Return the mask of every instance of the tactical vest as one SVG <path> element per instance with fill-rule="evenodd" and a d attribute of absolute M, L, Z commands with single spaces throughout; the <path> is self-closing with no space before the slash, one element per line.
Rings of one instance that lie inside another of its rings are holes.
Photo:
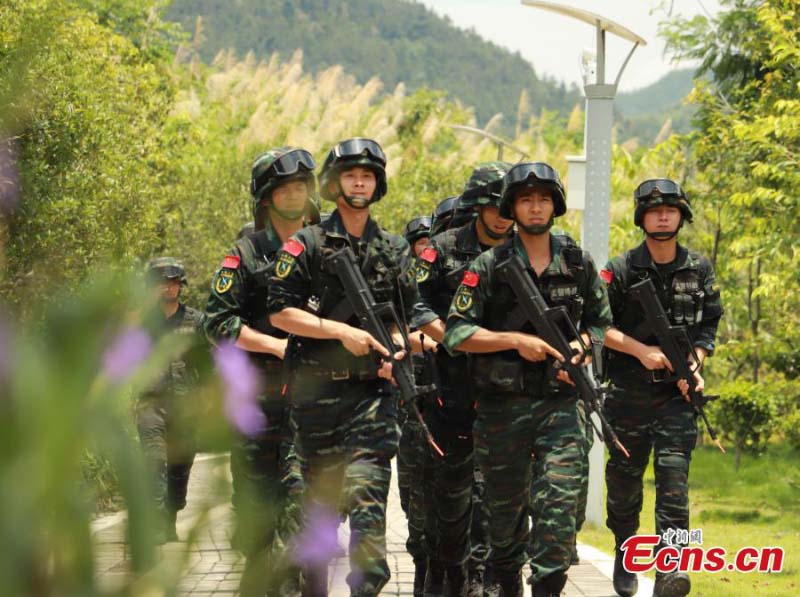
<path fill-rule="evenodd" d="M 480 246 L 475 235 L 473 223 L 458 229 L 448 231 L 443 234 L 441 243 L 437 243 L 441 250 L 441 272 L 435 289 L 431 297 L 431 307 L 442 320 L 446 320 L 452 299 L 463 278 L 463 274 L 469 265 L 481 252 Z M 474 237 L 474 247 L 466 247 L 469 243 L 470 237 Z"/>
<path fill-rule="evenodd" d="M 188 394 L 190 386 L 197 381 L 198 376 L 196 371 L 190 371 L 184 358 L 182 356 L 169 362 L 166 368 L 159 379 L 148 391 L 144 392 L 143 397 L 166 399 L 184 396 Z M 160 331 L 162 335 L 173 334 L 193 336 L 197 334 L 199 339 L 199 328 L 203 316 L 200 312 L 182 304 L 174 317 L 165 323 L 164 328 Z"/>
<path fill-rule="evenodd" d="M 401 272 L 401 264 L 394 261 L 396 250 L 392 247 L 391 236 L 380 229 L 368 244 L 357 243 L 358 247 L 353 247 L 348 237 L 328 231 L 321 226 L 315 226 L 308 229 L 314 236 L 313 246 L 317 248 L 309 265 L 312 273 L 310 297 L 304 309 L 323 318 L 343 322 L 361 328 L 360 323 L 353 313 L 331 258 L 334 253 L 348 246 L 353 248 L 362 273 L 376 301 L 393 303 L 401 320 L 403 316 L 396 299 L 399 295 L 398 282 Z M 302 362 L 332 369 L 346 368 L 365 376 L 376 370 L 377 356 L 356 357 L 350 354 L 338 340 L 322 340 L 303 338 L 297 341 L 298 356 Z"/>
<path fill-rule="evenodd" d="M 245 295 L 241 310 L 242 317 L 248 326 L 261 333 L 280 338 L 285 338 L 287 334 L 270 324 L 267 309 L 267 296 L 269 281 L 273 268 L 276 254 L 280 248 L 280 243 L 270 242 L 262 230 L 238 240 L 236 246 L 242 256 L 242 276 L 245 286 Z"/>
<path fill-rule="evenodd" d="M 561 268 L 557 274 L 546 273 L 533 280 L 549 307 L 564 306 L 569 314 L 569 318 L 579 330 L 584 304 L 583 297 L 589 288 L 587 256 L 567 234 L 554 235 L 556 249 L 560 255 Z M 552 369 L 549 361 L 533 363 L 523 359 L 517 351 L 512 350 L 486 355 L 474 355 L 473 377 L 478 387 L 500 391 L 527 392 L 534 386 L 541 388 L 542 384 L 554 377 L 548 369 Z M 525 316 L 510 285 L 497 276 L 492 299 L 484 305 L 484 317 L 482 328 L 495 331 L 516 331 L 535 335 L 535 329 Z M 510 258 L 515 250 L 512 242 L 507 242 L 495 251 L 495 266 Z M 573 334 L 567 328 L 564 332 L 570 339 Z"/>
<path fill-rule="evenodd" d="M 627 335 L 647 345 L 658 346 L 658 341 L 645 320 L 644 313 L 639 303 L 628 295 L 628 289 L 635 284 L 648 278 L 652 280 L 660 302 L 672 324 L 685 326 L 691 343 L 697 338 L 703 318 L 710 315 L 705 312 L 704 276 L 700 270 L 700 256 L 689 251 L 686 260 L 678 269 L 667 272 L 658 270 L 653 267 L 642 267 L 633 263 L 632 259 L 635 249 L 625 252 L 625 268 L 618 275 L 619 285 L 622 290 L 621 306 L 612 305 L 615 327 Z M 651 383 L 661 375 L 646 370 L 634 356 L 611 350 L 606 350 L 608 376 L 618 385 L 628 385 L 634 381 Z M 674 382 L 668 384 L 671 392 Z M 635 380 L 629 376 L 635 375 Z"/>
<path fill-rule="evenodd" d="M 654 284 L 659 300 L 673 325 L 684 325 L 691 340 L 695 339 L 704 314 L 705 291 L 699 268 L 699 256 L 690 253 L 687 262 L 676 270 L 667 273 L 648 267 L 644 268 L 633 266 L 631 262 L 632 250 L 625 253 L 625 268 L 621 275 L 620 285 L 623 290 L 623 308 L 615 322 L 615 326 L 623 332 L 641 342 L 654 345 L 658 342 L 649 327 L 644 322 L 644 313 L 639 303 L 628 296 L 628 290 L 632 285 L 649 278 Z"/>

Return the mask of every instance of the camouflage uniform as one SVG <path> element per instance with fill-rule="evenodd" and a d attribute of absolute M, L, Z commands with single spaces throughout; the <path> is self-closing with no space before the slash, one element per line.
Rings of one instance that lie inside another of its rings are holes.
<path fill-rule="evenodd" d="M 400 438 L 397 456 L 398 486 L 401 507 L 406 515 L 408 528 L 408 538 L 406 542 L 406 549 L 411 556 L 415 567 L 413 595 L 421 597 L 424 592 L 424 584 L 428 566 L 428 556 L 425 537 L 426 527 L 426 516 L 430 516 L 431 512 L 430 500 L 432 479 L 425 465 L 428 454 L 427 439 L 422 427 L 413 412 L 411 404 L 406 404 L 400 400 Z M 407 224 L 404 236 L 413 250 L 417 241 L 423 238 L 430 238 L 430 229 L 431 217 L 414 218 Z M 420 354 L 412 354 L 414 367 L 415 381 L 418 387 L 430 385 L 434 382 L 426 363 L 426 357 Z M 423 400 L 418 400 L 418 409 L 424 410 Z"/>
<path fill-rule="evenodd" d="M 351 572 L 347 578 L 353 595 L 377 595 L 389 579 L 385 540 L 385 513 L 391 472 L 390 461 L 397 451 L 398 436 L 396 399 L 390 383 L 377 377 L 378 362 L 374 356 L 355 357 L 337 340 L 318 340 L 298 337 L 293 349 L 292 418 L 305 479 L 313 498 L 333 509 L 342 504 L 351 522 L 350 554 Z M 360 326 L 352 316 L 342 286 L 329 258 L 336 250 L 350 246 L 361 264 L 363 274 L 377 301 L 389 301 L 404 308 L 410 325 L 417 327 L 436 318 L 421 305 L 413 275 L 413 264 L 408 243 L 401 237 L 386 233 L 370 218 L 360 239 L 350 238 L 337 209 L 324 223 L 301 230 L 278 252 L 276 268 L 269 284 L 268 311 L 273 314 L 290 307 L 308 310 L 324 318 L 342 320 L 355 326 Z"/>
<path fill-rule="evenodd" d="M 440 398 L 427 402 L 425 412 L 426 421 L 445 453 L 445 459 L 428 450 L 427 466 L 434 481 L 433 503 L 435 514 L 429 521 L 430 531 L 425 534 L 429 544 L 428 550 L 448 571 L 448 577 L 454 573 L 470 559 L 470 533 L 472 522 L 473 492 L 479 497 L 479 490 L 473 491 L 475 472 L 473 453 L 473 434 L 474 410 L 467 354 L 461 352 L 451 356 L 444 349 L 437 351 L 436 358 L 443 387 Z M 476 231 L 477 222 L 472 222 L 462 227 L 448 230 L 434 237 L 429 245 L 420 256 L 417 269 L 417 282 L 424 301 L 445 321 L 454 294 L 467 267 L 482 251 Z M 475 569 L 483 566 L 483 556 L 478 549 L 475 555 Z"/>
<path fill-rule="evenodd" d="M 183 304 L 179 304 L 178 309 L 171 317 L 165 318 L 160 309 L 154 310 L 147 319 L 146 325 L 156 338 L 166 334 L 191 335 L 195 345 L 186 350 L 181 357 L 171 362 L 157 384 L 139 397 L 136 407 L 136 422 L 141 445 L 155 472 L 157 506 L 166 516 L 168 524 L 166 538 L 175 540 L 174 529 L 176 513 L 185 507 L 188 482 L 196 451 L 196 443 L 191 416 L 192 403 L 191 386 L 197 381 L 197 372 L 192 359 L 192 350 L 199 347 L 201 313 Z"/>
<path fill-rule="evenodd" d="M 656 483 L 655 530 L 658 535 L 669 529 L 687 529 L 689 524 L 688 477 L 691 454 L 696 442 L 697 426 L 693 410 L 680 394 L 674 381 L 653 382 L 653 372 L 645 369 L 637 358 L 609 349 L 606 370 L 616 389 L 606 402 L 604 413 L 631 455 L 630 460 L 612 450 L 606 469 L 608 527 L 615 533 L 617 546 L 637 531 L 642 503 L 642 479 L 652 448 Z M 628 287 L 648 277 L 654 282 L 660 300 L 673 324 L 686 326 L 693 345 L 713 352 L 717 327 L 722 313 L 720 294 L 716 287 L 713 268 L 708 260 L 678 244 L 676 261 L 665 266 L 653 264 L 646 242 L 611 260 L 601 274 L 607 283 L 615 328 L 647 345 L 658 346 L 658 341 L 646 325 L 639 303 L 627 296 Z"/>
<path fill-rule="evenodd" d="M 478 397 L 475 436 L 476 451 L 485 480 L 489 519 L 490 549 L 486 573 L 492 583 L 514 587 L 526 557 L 528 530 L 529 497 L 532 487 L 530 454 L 534 453 L 533 479 L 544 479 L 539 506 L 541 512 L 533 541 L 531 564 L 534 584 L 547 576 L 568 570 L 575 536 L 576 512 L 582 463 L 584 432 L 574 389 L 555 380 L 554 369 L 546 363 L 534 363 L 523 360 L 515 350 L 497 353 L 473 355 L 473 379 Z M 495 275 L 495 266 L 517 252 L 527 265 L 528 258 L 521 240 L 515 238 L 482 254 L 471 265 L 456 293 L 449 313 L 444 345 L 451 351 L 482 327 L 490 331 L 512 330 L 533 333 L 532 327 L 516 315 L 515 308 L 517 301 L 510 287 Z M 568 237 L 550 234 L 551 262 L 540 277 L 529 268 L 530 274 L 550 306 L 565 305 L 577 327 L 597 339 L 602 339 L 611 319 L 606 294 L 589 255 L 578 248 Z"/>
<path fill-rule="evenodd" d="M 265 585 L 270 594 L 277 594 L 279 584 L 297 574 L 288 572 L 283 557 L 288 540 L 299 530 L 302 478 L 293 445 L 287 400 L 280 392 L 283 381 L 283 362 L 272 354 L 248 353 L 251 361 L 262 374 L 263 390 L 258 399 L 267 422 L 266 428 L 256 437 L 239 436 L 231 452 L 231 467 L 234 489 L 232 500 L 237 522 L 233 543 L 248 559 L 247 574 L 243 576 L 242 593 L 262 592 Z M 235 343 L 243 325 L 270 336 L 285 338 L 287 334 L 270 325 L 266 310 L 267 289 L 276 254 L 282 243 L 266 217 L 265 227 L 238 240 L 215 275 L 206 309 L 204 325 L 207 335 L 215 342 L 227 340 Z M 264 552 L 270 554 L 269 568 L 264 568 Z"/>

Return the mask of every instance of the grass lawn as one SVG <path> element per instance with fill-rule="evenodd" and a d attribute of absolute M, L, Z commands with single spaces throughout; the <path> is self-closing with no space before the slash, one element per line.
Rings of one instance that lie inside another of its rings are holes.
<path fill-rule="evenodd" d="M 734 471 L 734 453 L 721 454 L 716 448 L 703 446 L 694 451 L 690 474 L 691 528 L 703 530 L 703 545 L 706 549 L 717 546 L 724 547 L 728 553 L 727 561 L 731 561 L 731 554 L 743 546 L 763 547 L 778 546 L 785 549 L 783 572 L 774 574 L 729 572 L 692 574 L 692 595 L 705 597 L 800 596 L 800 453 L 778 445 L 771 445 L 768 452 L 761 456 L 743 454 L 740 471 Z M 655 489 L 652 462 L 644 477 L 644 503 L 639 534 L 654 533 L 654 509 Z M 579 536 L 579 541 L 592 545 L 608 553 L 613 553 L 613 536 L 607 528 L 587 524 Z"/>

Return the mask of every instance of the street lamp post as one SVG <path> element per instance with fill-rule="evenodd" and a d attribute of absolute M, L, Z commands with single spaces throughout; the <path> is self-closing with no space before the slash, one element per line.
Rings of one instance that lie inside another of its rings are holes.
<path fill-rule="evenodd" d="M 596 30 L 596 73 L 592 73 L 591 62 L 585 53 L 583 63 L 584 90 L 586 101 L 586 116 L 584 140 L 585 170 L 583 197 L 585 202 L 581 235 L 581 245 L 590 253 L 601 268 L 608 259 L 608 245 L 610 217 L 610 182 L 612 147 L 611 138 L 613 119 L 613 103 L 621 76 L 637 46 L 646 44 L 645 40 L 625 27 L 595 13 L 556 3 L 534 0 L 520 0 L 523 5 L 539 8 L 580 20 L 594 26 Z M 598 525 L 603 524 L 604 448 L 601 442 L 595 441 L 589 456 L 589 489 L 585 519 Z M 605 80 L 606 60 L 606 35 L 607 31 L 634 44 L 622 65 L 613 83 L 608 84 Z M 582 160 L 571 160 L 571 166 L 581 168 Z"/>
<path fill-rule="evenodd" d="M 528 153 L 500 137 L 482 129 L 465 125 L 452 124 L 448 124 L 449 127 L 455 130 L 472 133 L 490 140 L 497 146 L 497 160 L 502 162 L 504 146 L 510 149 L 521 155 L 523 159 L 527 157 Z"/>

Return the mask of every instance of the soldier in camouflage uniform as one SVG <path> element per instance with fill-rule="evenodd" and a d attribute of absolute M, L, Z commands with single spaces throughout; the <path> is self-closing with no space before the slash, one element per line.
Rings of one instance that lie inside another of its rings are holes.
<path fill-rule="evenodd" d="M 424 465 L 427 451 L 427 441 L 421 426 L 414 415 L 401 409 L 400 416 L 403 418 L 397 457 L 398 483 L 401 505 L 408 521 L 408 536 L 406 547 L 413 560 L 415 568 L 414 587 L 414 597 L 423 595 L 424 585 L 428 564 L 428 558 L 424 543 L 425 519 L 429 509 L 428 499 L 430 479 L 426 477 Z M 427 216 L 413 219 L 407 224 L 404 236 L 411 247 L 413 255 L 417 257 L 429 243 L 431 218 Z M 419 354 L 412 355 L 417 386 L 428 383 L 425 367 L 425 359 Z M 411 405 L 404 405 L 401 401 L 401 405 L 410 411 Z"/>
<path fill-rule="evenodd" d="M 427 325 L 436 316 L 421 304 L 413 274 L 413 255 L 404 238 L 384 232 L 369 215 L 370 206 L 386 194 L 385 154 L 373 140 L 358 138 L 340 142 L 330 151 L 320 172 L 321 196 L 336 203 L 337 208 L 326 222 L 300 231 L 282 246 L 270 284 L 268 306 L 273 324 L 295 335 L 292 419 L 310 498 L 315 506 L 333 512 L 343 503 L 350 522 L 350 573 L 347 578 L 352 595 L 377 595 L 390 577 L 386 556 L 385 531 L 386 503 L 391 472 L 390 461 L 398 449 L 397 405 L 390 382 L 391 364 L 381 359 L 392 356 L 355 319 L 330 257 L 337 250 L 350 247 L 361 265 L 361 270 L 377 302 L 390 301 L 408 318 L 408 323 L 428 334 Z M 317 597 L 327 594 L 326 567 L 318 562 L 307 565 L 305 593 Z M 397 345 L 403 345 L 398 332 Z"/>
<path fill-rule="evenodd" d="M 439 202 L 434 209 L 430 230 L 431 232 L 431 237 L 437 235 L 451 227 L 452 222 L 458 206 L 459 196 L 452 196 L 444 199 Z"/>
<path fill-rule="evenodd" d="M 157 506 L 163 517 L 164 527 L 159 531 L 158 541 L 177 541 L 176 524 L 177 512 L 185 507 L 189 476 L 195 456 L 195 439 L 189 417 L 192 405 L 191 387 L 198 378 L 191 352 L 199 348 L 201 313 L 180 302 L 180 290 L 187 282 L 184 267 L 173 257 L 162 257 L 151 260 L 148 264 L 146 274 L 148 284 L 157 293 L 158 307 L 149 312 L 144 324 L 155 338 L 168 334 L 192 335 L 192 344 L 181 357 L 171 362 L 157 384 L 142 395 L 136 405 L 136 420 L 140 442 L 155 471 Z"/>
<path fill-rule="evenodd" d="M 690 203 L 680 186 L 670 179 L 652 179 L 643 182 L 635 191 L 635 224 L 644 230 L 646 238 L 639 246 L 611 260 L 600 275 L 607 284 L 614 325 L 606 337 L 608 375 L 616 388 L 605 404 L 605 415 L 631 454 L 630 460 L 612 450 L 606 469 L 607 497 L 607 526 L 614 532 L 617 550 L 614 573 L 614 586 L 619 595 L 634 595 L 637 589 L 636 576 L 624 570 L 620 545 L 637 531 L 642 503 L 642 479 L 652 449 L 656 486 L 655 531 L 659 535 L 670 529 L 689 529 L 688 477 L 691 454 L 696 442 L 696 417 L 692 408 L 680 395 L 686 391 L 686 381 L 659 380 L 670 365 L 646 323 L 639 303 L 628 296 L 628 288 L 641 280 L 651 279 L 672 324 L 685 326 L 700 361 L 693 381 L 701 391 L 704 383 L 698 370 L 703 360 L 714 351 L 716 331 L 723 311 L 712 265 L 709 260 L 677 243 L 677 234 L 685 221 L 692 222 Z M 676 597 L 688 594 L 691 585 L 687 574 L 675 572 L 666 575 L 657 573 L 654 594 L 659 597 Z M 686 355 L 693 363 L 695 355 Z"/>
<path fill-rule="evenodd" d="M 545 479 L 538 501 L 540 514 L 531 557 L 533 596 L 558 596 L 564 587 L 574 539 L 584 437 L 575 391 L 564 371 L 553 368 L 547 357 L 581 359 L 583 355 L 561 355 L 533 333 L 531 324 L 517 314 L 517 299 L 508 283 L 496 275 L 496 266 L 517 253 L 529 267 L 529 274 L 550 306 L 564 306 L 587 344 L 591 337 L 601 340 L 611 320 L 607 296 L 590 257 L 566 237 L 549 233 L 554 219 L 566 212 L 564 193 L 558 174 L 547 164 L 527 162 L 515 165 L 504 177 L 500 214 L 517 222 L 517 235 L 503 244 L 481 254 L 466 271 L 451 303 L 444 344 L 448 351 L 463 350 L 473 353 L 473 380 L 477 393 L 476 451 L 486 484 L 486 500 L 489 512 L 490 546 L 486 572 L 487 593 L 493 595 L 522 596 L 521 569 L 526 558 L 531 468 L 529 454 L 534 453 L 533 477 Z"/>
<path fill-rule="evenodd" d="M 482 477 L 476 478 L 473 454 L 473 433 L 474 409 L 467 355 L 461 352 L 451 356 L 443 349 L 435 355 L 443 386 L 440 397 L 426 405 L 425 419 L 445 452 L 445 459 L 429 451 L 426 465 L 434 482 L 433 504 L 435 516 L 429 517 L 430 531 L 426 532 L 431 558 L 425 595 L 442 595 L 443 587 L 442 572 L 446 571 L 448 593 L 457 596 L 466 595 L 471 584 L 473 594 L 481 592 L 483 567 L 486 551 L 484 519 L 481 515 Z M 417 270 L 417 282 L 424 301 L 444 322 L 455 292 L 468 265 L 482 252 L 503 243 L 512 232 L 513 221 L 499 216 L 498 209 L 502 180 L 510 165 L 504 162 L 491 162 L 478 165 L 472 173 L 459 200 L 460 209 L 477 211 L 477 218 L 459 228 L 451 228 L 433 238 L 429 247 L 420 254 Z M 471 527 L 476 530 L 471 549 Z"/>
<path fill-rule="evenodd" d="M 269 324 L 266 307 L 268 284 L 277 253 L 283 242 L 302 227 L 304 218 L 315 212 L 316 181 L 313 172 L 316 163 L 306 150 L 285 147 L 270 150 L 259 156 L 252 166 L 251 189 L 254 231 L 237 240 L 214 277 L 207 306 L 204 325 L 208 337 L 214 342 L 229 341 L 248 353 L 251 361 L 262 374 L 263 388 L 258 400 L 267 420 L 267 427 L 255 437 L 240 436 L 230 453 L 234 490 L 233 501 L 237 522 L 233 543 L 247 558 L 240 586 L 241 595 L 279 595 L 281 583 L 289 587 L 297 583 L 297 573 L 288 565 L 284 556 L 287 541 L 299 528 L 302 481 L 293 446 L 287 398 L 281 392 L 283 381 L 283 359 L 287 342 L 285 333 Z"/>

